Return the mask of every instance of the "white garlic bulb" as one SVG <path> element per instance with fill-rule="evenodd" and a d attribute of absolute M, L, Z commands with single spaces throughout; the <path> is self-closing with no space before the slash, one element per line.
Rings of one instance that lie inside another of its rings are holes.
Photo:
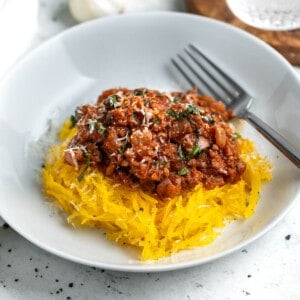
<path fill-rule="evenodd" d="M 109 15 L 116 14 L 122 12 L 123 4 L 124 0 L 69 0 L 69 8 L 71 13 L 75 19 L 79 22 L 83 22 L 92 19 Z"/>
<path fill-rule="evenodd" d="M 167 10 L 183 10 L 183 0 L 69 0 L 69 5 L 70 11 L 74 18 L 79 22 L 81 22 L 96 18 L 101 17 L 117 14 L 131 12 L 144 11 Z"/>

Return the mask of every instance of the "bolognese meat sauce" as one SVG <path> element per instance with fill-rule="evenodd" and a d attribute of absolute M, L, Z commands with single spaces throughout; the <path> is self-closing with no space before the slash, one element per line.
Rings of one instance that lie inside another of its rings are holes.
<path fill-rule="evenodd" d="M 64 155 L 65 161 L 77 169 L 82 165 L 99 169 L 106 175 L 123 184 L 133 187 L 140 187 L 152 193 L 157 193 L 160 198 L 174 197 L 202 182 L 207 189 L 239 181 L 245 170 L 245 163 L 240 159 L 235 131 L 225 122 L 233 117 L 231 110 L 226 110 L 224 104 L 209 97 L 197 94 L 196 90 L 191 90 L 185 93 L 180 92 L 166 93 L 143 88 L 132 90 L 121 88 L 104 91 L 99 97 L 95 105 L 84 105 L 76 109 L 75 115 L 70 119 L 78 129 L 77 133 L 69 143 Z M 82 178 L 83 173 L 78 179 Z"/>

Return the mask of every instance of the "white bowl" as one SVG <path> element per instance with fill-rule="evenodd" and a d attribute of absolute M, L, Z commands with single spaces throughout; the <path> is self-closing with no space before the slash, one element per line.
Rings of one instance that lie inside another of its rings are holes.
<path fill-rule="evenodd" d="M 244 86 L 255 98 L 252 110 L 279 131 L 298 148 L 300 144 L 299 121 L 300 117 L 299 84 L 292 68 L 278 53 L 256 38 L 238 29 L 216 21 L 192 15 L 176 13 L 145 13 L 104 18 L 77 26 L 57 36 L 34 51 L 17 65 L 0 86 L 0 157 L 1 161 L 0 176 L 0 214 L 11 227 L 33 243 L 50 252 L 70 260 L 85 264 L 108 269 L 147 272 L 177 269 L 201 264 L 223 256 L 240 248 L 253 241 L 268 230 L 285 215 L 299 196 L 300 173 L 297 169 L 254 130 L 246 124 L 242 133 L 255 141 L 260 152 L 274 163 L 273 181 L 264 186 L 259 204 L 253 217 L 243 222 L 232 223 L 215 242 L 208 246 L 182 252 L 161 260 L 149 263 L 140 262 L 136 251 L 118 246 L 106 240 L 99 230 L 75 229 L 67 225 L 63 217 L 56 212 L 43 197 L 38 178 L 43 156 L 41 138 L 50 124 L 58 124 L 72 113 L 79 103 L 93 102 L 102 90 L 117 86 L 154 88 L 164 90 L 177 90 L 181 87 L 170 71 L 170 58 L 191 42 L 196 44 Z"/>

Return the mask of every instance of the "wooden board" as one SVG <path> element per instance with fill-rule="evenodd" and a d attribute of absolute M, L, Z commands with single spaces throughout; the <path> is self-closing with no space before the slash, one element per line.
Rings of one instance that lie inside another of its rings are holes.
<path fill-rule="evenodd" d="M 234 16 L 229 9 L 226 4 L 226 0 L 185 0 L 186 4 L 187 10 L 192 13 L 198 14 L 220 20 L 238 27 L 247 31 L 253 34 L 266 42 L 278 51 L 293 65 L 300 66 L 300 30 L 282 31 L 268 31 L 255 28 L 244 23 Z"/>

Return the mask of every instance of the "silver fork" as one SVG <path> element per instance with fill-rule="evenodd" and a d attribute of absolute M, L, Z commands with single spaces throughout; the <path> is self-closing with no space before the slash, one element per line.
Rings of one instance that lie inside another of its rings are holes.
<path fill-rule="evenodd" d="M 171 59 L 172 63 L 182 76 L 184 77 L 191 87 L 197 87 L 199 93 L 204 94 L 203 89 L 199 87 L 195 79 L 200 82 L 202 87 L 208 91 L 213 97 L 224 102 L 228 108 L 233 109 L 235 116 L 246 120 L 252 125 L 267 139 L 276 147 L 292 162 L 300 169 L 300 154 L 298 150 L 288 142 L 285 138 L 259 118 L 258 116 L 249 111 L 253 98 L 236 82 L 223 71 L 197 48 L 191 44 L 184 50 L 189 60 L 179 54 L 177 55 L 177 59 Z"/>

